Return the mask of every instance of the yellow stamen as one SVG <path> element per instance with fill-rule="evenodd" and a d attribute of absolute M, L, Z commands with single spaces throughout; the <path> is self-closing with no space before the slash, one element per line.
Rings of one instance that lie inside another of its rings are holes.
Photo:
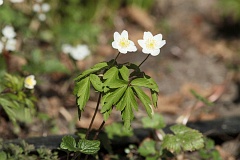
<path fill-rule="evenodd" d="M 119 46 L 122 46 L 120 47 L 125 48 L 129 46 L 130 42 L 129 40 L 125 38 L 121 38 L 119 42 Z"/>
<path fill-rule="evenodd" d="M 154 49 L 156 45 L 156 41 L 153 39 L 149 39 L 146 41 L 146 45 L 147 49 Z"/>

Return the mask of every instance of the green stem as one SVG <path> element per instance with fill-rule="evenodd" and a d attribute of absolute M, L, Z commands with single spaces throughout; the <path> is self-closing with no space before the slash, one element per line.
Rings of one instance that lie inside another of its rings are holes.
<path fill-rule="evenodd" d="M 150 55 L 149 53 L 148 56 L 137 66 L 139 67 L 147 60 Z"/>
<path fill-rule="evenodd" d="M 97 105 L 95 109 L 95 111 L 90 124 L 85 136 L 85 139 L 88 139 L 89 134 L 91 129 L 96 116 L 99 106 L 101 98 L 101 95 L 103 94 L 99 93 L 99 95 Z"/>

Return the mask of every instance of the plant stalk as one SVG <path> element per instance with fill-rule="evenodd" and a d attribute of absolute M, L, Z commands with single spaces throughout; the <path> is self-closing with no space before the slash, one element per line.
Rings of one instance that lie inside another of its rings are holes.
<path fill-rule="evenodd" d="M 147 56 L 138 66 L 139 67 L 147 60 L 150 55 L 149 53 Z"/>
<path fill-rule="evenodd" d="M 85 139 L 88 139 L 89 134 L 91 129 L 96 116 L 99 106 L 101 98 L 101 94 L 102 95 L 100 91 L 99 95 L 97 105 L 95 109 L 95 111 L 90 124 L 85 136 Z"/>

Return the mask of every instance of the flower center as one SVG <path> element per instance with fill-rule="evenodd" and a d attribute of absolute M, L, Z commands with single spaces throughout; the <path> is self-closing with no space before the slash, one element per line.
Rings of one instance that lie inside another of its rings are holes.
<path fill-rule="evenodd" d="M 123 48 L 127 48 L 130 44 L 129 40 L 125 38 L 121 38 L 119 42 L 119 46 Z"/>
<path fill-rule="evenodd" d="M 156 43 L 157 42 L 153 39 L 149 39 L 146 41 L 146 45 L 147 49 L 155 49 Z"/>
<path fill-rule="evenodd" d="M 26 78 L 26 81 L 25 81 L 27 85 L 32 86 L 33 86 L 33 82 L 32 78 Z"/>

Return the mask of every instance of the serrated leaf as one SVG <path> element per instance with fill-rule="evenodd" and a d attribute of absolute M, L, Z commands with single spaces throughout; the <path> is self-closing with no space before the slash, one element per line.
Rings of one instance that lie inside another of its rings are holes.
<path fill-rule="evenodd" d="M 143 104 L 146 110 L 149 117 L 153 117 L 152 116 L 154 113 L 150 98 L 145 94 L 141 88 L 137 86 L 133 86 L 134 91 L 135 91 L 137 96 Z"/>
<path fill-rule="evenodd" d="M 144 87 L 148 88 L 156 92 L 160 92 L 159 91 L 158 87 L 156 83 L 152 78 L 148 78 L 144 77 L 145 78 L 137 78 L 131 81 L 131 85 L 135 86 Z"/>
<path fill-rule="evenodd" d="M 169 128 L 172 130 L 175 135 L 167 135 L 164 137 L 162 147 L 167 149 L 173 152 L 179 153 L 181 151 L 193 151 L 201 148 L 204 147 L 204 143 L 203 136 L 199 131 L 192 129 L 183 125 L 175 125 Z"/>
<path fill-rule="evenodd" d="M 169 134 L 165 135 L 165 136 L 163 140 L 162 147 L 168 150 L 173 153 L 173 152 L 178 153 L 180 153 L 181 149 L 181 144 L 179 139 L 177 139 L 179 138 L 175 136 L 170 134 Z"/>
<path fill-rule="evenodd" d="M 122 98 L 116 105 L 116 109 L 120 111 L 122 111 L 125 107 L 127 105 L 132 107 L 136 110 L 138 110 L 138 104 L 135 98 L 134 93 L 135 92 L 133 92 L 131 87 L 128 87 L 125 92 Z"/>
<path fill-rule="evenodd" d="M 142 118 L 143 127 L 145 128 L 160 129 L 164 128 L 166 125 L 164 121 L 164 119 L 161 115 L 157 114 L 154 114 L 152 118 L 148 117 L 146 117 Z"/>
<path fill-rule="evenodd" d="M 105 120 L 106 122 L 109 117 L 112 111 L 112 108 L 110 108 L 110 109 L 103 113 L 104 122 Z"/>
<path fill-rule="evenodd" d="M 85 154 L 96 154 L 100 149 L 100 141 L 96 140 L 92 140 L 80 139 L 78 143 L 78 147 L 79 151 Z"/>
<path fill-rule="evenodd" d="M 157 108 L 158 97 L 158 93 L 154 91 L 151 91 L 152 101 L 155 108 Z"/>
<path fill-rule="evenodd" d="M 99 77 L 98 76 L 94 74 L 90 74 L 90 79 L 91 83 L 96 90 L 100 92 L 104 91 L 103 90 L 103 84 Z"/>
<path fill-rule="evenodd" d="M 116 89 L 115 91 L 110 94 L 109 95 L 106 102 L 104 103 L 106 104 L 103 104 L 101 112 L 102 113 L 106 112 L 108 110 L 114 105 L 118 102 L 123 95 L 125 91 L 128 86 L 126 85 L 121 88 Z"/>
<path fill-rule="evenodd" d="M 122 112 L 122 118 L 124 122 L 124 127 L 128 129 L 129 129 L 131 125 L 131 121 L 133 120 L 134 116 L 132 109 L 132 107 L 127 105 Z"/>
<path fill-rule="evenodd" d="M 148 156 L 152 156 L 156 154 L 156 150 L 155 145 L 156 147 L 156 142 L 153 140 L 145 140 L 144 142 L 143 140 L 143 144 L 142 142 L 138 149 L 138 153 L 139 152 L 141 156 L 147 157 Z"/>
<path fill-rule="evenodd" d="M 118 72 L 119 74 L 119 70 L 115 67 L 110 68 L 107 72 L 106 70 L 106 72 L 103 76 L 104 81 L 105 79 L 104 86 L 109 86 L 109 83 L 118 79 L 119 79 Z"/>
<path fill-rule="evenodd" d="M 74 81 L 79 81 L 80 80 L 86 76 L 92 73 L 94 73 L 104 69 L 109 65 L 105 62 L 101 62 L 95 65 L 91 68 L 87 70 L 86 70 L 74 79 L 76 80 Z"/>
<path fill-rule="evenodd" d="M 64 136 L 62 139 L 62 141 L 60 145 L 60 148 L 63 149 L 70 151 L 77 151 L 76 144 L 76 143 L 75 139 L 71 136 Z"/>
<path fill-rule="evenodd" d="M 76 88 L 79 90 L 75 90 L 75 94 L 77 95 L 77 102 L 78 106 L 81 111 L 83 110 L 90 96 L 90 79 L 91 78 L 87 77 L 85 78 L 80 81 L 76 83 Z"/>
<path fill-rule="evenodd" d="M 125 66 L 121 66 L 123 67 L 119 69 L 119 71 L 122 77 L 125 81 L 128 81 L 129 77 L 129 69 Z"/>
<path fill-rule="evenodd" d="M 116 79 L 112 79 L 112 80 L 106 83 L 103 84 L 106 85 L 110 88 L 118 88 L 128 85 L 128 82 L 124 80 Z"/>

